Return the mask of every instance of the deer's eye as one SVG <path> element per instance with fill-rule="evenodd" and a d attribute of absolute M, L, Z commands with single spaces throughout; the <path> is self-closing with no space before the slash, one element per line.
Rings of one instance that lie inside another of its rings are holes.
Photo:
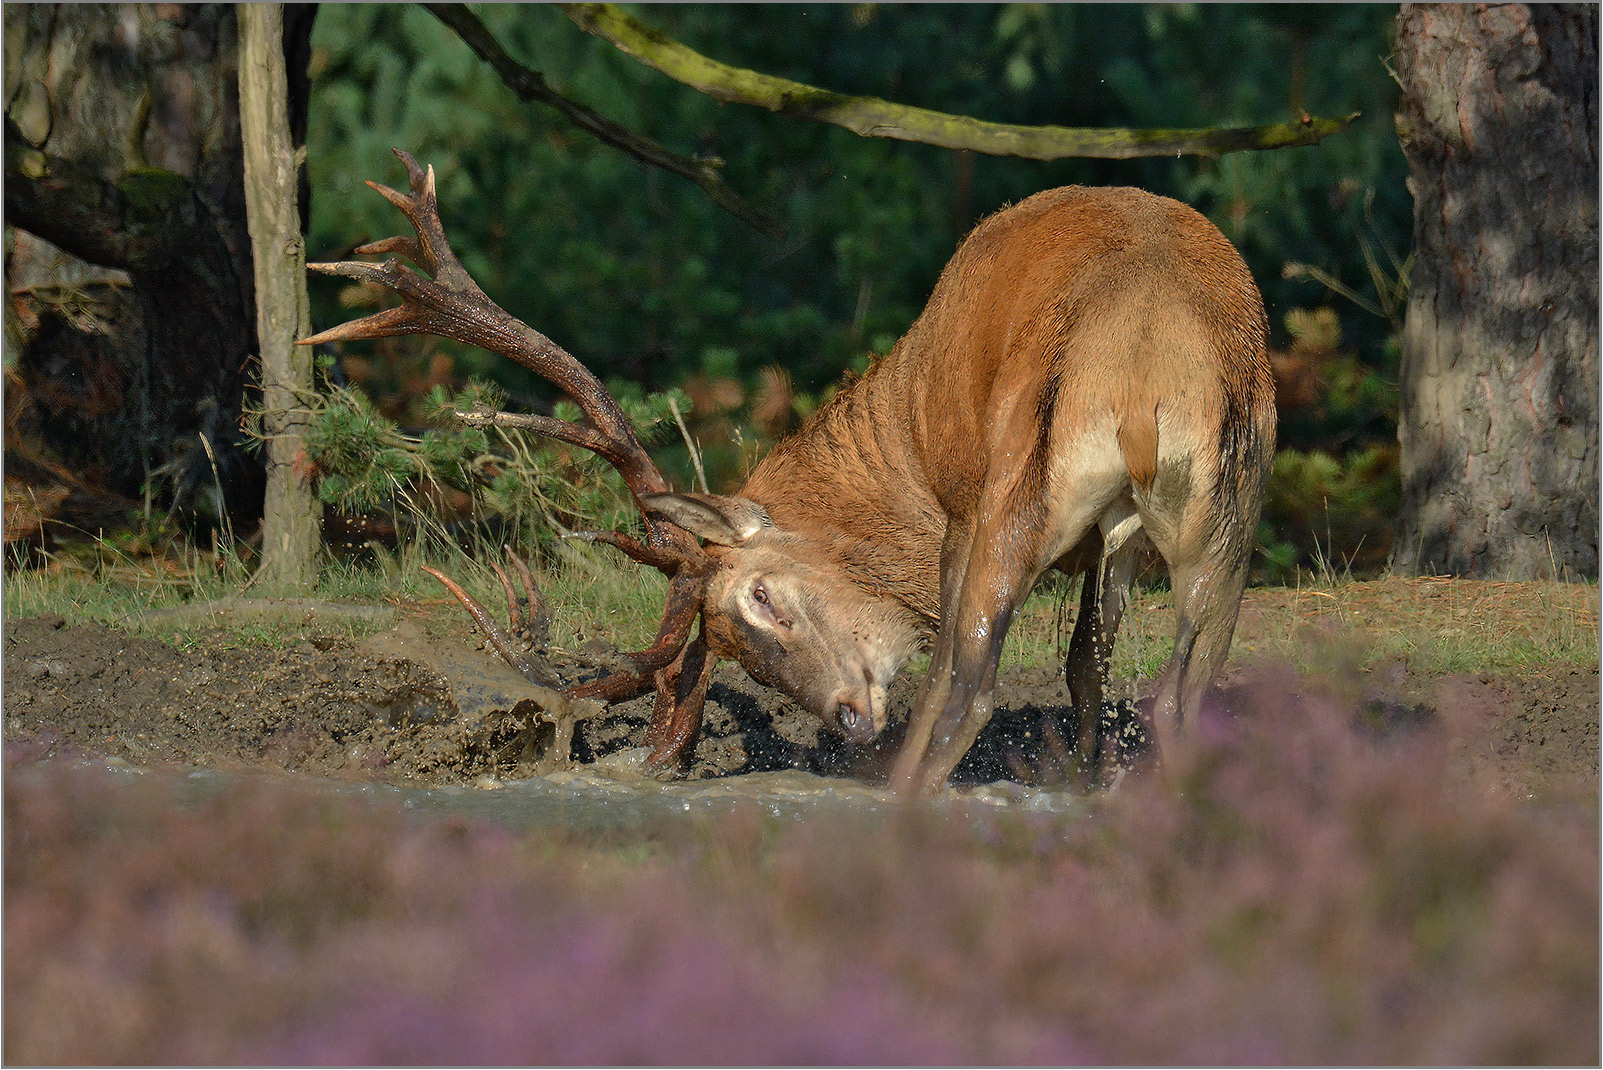
<path fill-rule="evenodd" d="M 787 616 L 783 615 L 773 603 L 772 598 L 764 586 L 760 584 L 753 587 L 751 594 L 751 599 L 759 608 L 756 612 L 757 616 L 771 623 L 780 629 L 787 631 L 793 628 L 793 621 Z"/>

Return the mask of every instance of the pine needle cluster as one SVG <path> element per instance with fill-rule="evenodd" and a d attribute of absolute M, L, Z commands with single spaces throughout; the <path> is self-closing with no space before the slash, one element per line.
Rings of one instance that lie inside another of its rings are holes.
<path fill-rule="evenodd" d="M 573 531 L 629 527 L 635 514 L 631 496 L 614 469 L 589 452 L 519 429 L 467 427 L 453 414 L 474 409 L 500 409 L 506 395 L 493 384 L 471 379 L 461 390 L 435 386 L 427 397 L 428 428 L 404 428 L 381 412 L 361 387 L 328 383 L 315 401 L 306 441 L 307 463 L 322 503 L 346 515 L 388 514 L 397 528 L 427 540 L 443 540 L 463 545 L 493 527 L 497 543 L 509 540 L 536 552 L 548 552 L 558 538 Z M 661 441 L 674 431 L 673 406 L 688 412 L 692 401 L 681 391 L 647 394 L 631 384 L 608 384 L 644 444 Z M 557 418 L 579 423 L 583 416 L 572 402 L 560 401 L 551 411 Z"/>

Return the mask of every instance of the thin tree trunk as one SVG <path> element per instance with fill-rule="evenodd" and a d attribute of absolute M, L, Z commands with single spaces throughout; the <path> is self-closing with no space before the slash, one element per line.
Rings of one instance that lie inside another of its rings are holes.
<path fill-rule="evenodd" d="M 1512 579 L 1597 575 L 1599 526 L 1598 393 L 1598 9 L 1593 5 L 1405 5 L 1400 13 L 1395 69 L 1403 91 L 1397 121 L 1415 203 L 1415 256 L 1403 343 L 1400 422 L 1403 507 L 1395 564 L 1404 571 Z"/>
<path fill-rule="evenodd" d="M 258 341 L 260 348 L 264 410 L 262 424 L 267 446 L 267 481 L 263 520 L 262 577 L 270 591 L 305 591 L 315 582 L 319 531 L 315 497 L 304 466 L 304 435 L 308 420 L 306 401 L 313 392 L 312 351 L 294 344 L 309 333 L 304 251 L 297 198 L 299 163 L 290 133 L 282 4 L 244 3 L 237 5 L 241 36 L 239 75 L 247 216 L 253 251 Z"/>

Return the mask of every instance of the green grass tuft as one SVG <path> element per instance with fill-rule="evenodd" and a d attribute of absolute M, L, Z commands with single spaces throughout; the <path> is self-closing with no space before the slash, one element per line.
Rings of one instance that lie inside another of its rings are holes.
<path fill-rule="evenodd" d="M 1534 672 L 1550 666 L 1596 664 L 1599 656 L 1599 592 L 1595 583 L 1519 583 L 1398 577 L 1358 582 L 1329 574 L 1316 583 L 1248 590 L 1236 631 L 1231 660 L 1237 663 L 1277 659 L 1309 672 L 1340 663 L 1358 669 L 1398 662 L 1425 674 Z M 164 556 L 134 556 L 102 540 L 74 556 L 58 555 L 44 568 L 7 567 L 4 577 L 4 610 L 10 617 L 55 613 L 72 622 L 91 621 L 121 627 L 136 625 L 150 614 L 232 597 L 252 597 L 249 558 L 224 551 L 173 550 Z M 499 617 L 505 601 L 489 562 L 505 555 L 481 535 L 472 550 L 463 550 L 437 525 L 392 550 L 374 545 L 364 560 L 326 561 L 309 599 L 343 605 L 396 607 L 442 634 L 467 634 L 468 617 L 422 567 L 426 563 L 450 574 Z M 625 650 L 649 645 L 660 618 L 667 581 L 653 570 L 634 565 L 606 549 L 564 539 L 534 565 L 536 577 L 552 610 L 552 643 L 563 649 L 597 638 Z M 1052 578 L 1031 595 L 1014 622 L 1004 652 L 1004 665 L 1059 667 L 1066 652 L 1078 603 L 1078 581 Z M 1174 616 L 1170 593 L 1159 587 L 1137 589 L 1125 614 L 1113 658 L 1114 679 L 1154 679 L 1172 651 Z M 239 641 L 287 642 L 305 631 L 291 621 L 240 633 Z M 343 621 L 324 630 L 360 636 L 379 626 L 361 621 Z M 177 626 L 152 630 L 177 638 Z"/>

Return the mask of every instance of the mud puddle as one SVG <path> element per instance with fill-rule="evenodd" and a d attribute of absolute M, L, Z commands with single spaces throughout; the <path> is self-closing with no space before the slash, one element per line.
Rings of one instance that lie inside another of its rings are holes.
<path fill-rule="evenodd" d="M 174 764 L 224 770 L 263 770 L 412 786 L 484 786 L 559 774 L 594 775 L 599 786 L 628 783 L 641 792 L 659 788 L 630 755 L 644 745 L 653 703 L 650 696 L 610 707 L 557 703 L 466 637 L 431 637 L 417 624 L 405 623 L 363 641 L 316 635 L 283 647 L 242 644 L 225 629 L 191 631 L 180 646 L 93 623 L 74 625 L 49 615 L 5 623 L 5 731 L 7 742 L 30 744 L 44 752 L 109 755 L 135 766 Z M 901 737 L 897 728 L 867 747 L 847 743 L 787 699 L 751 682 L 737 666 L 723 665 L 709 691 L 701 738 L 671 792 L 732 791 L 708 783 L 762 774 L 806 774 L 821 783 L 879 783 Z M 1016 693 L 1051 692 L 1050 701 L 1037 705 L 1027 701 L 1000 711 L 957 779 L 972 786 L 1002 780 L 1030 781 L 1062 737 L 1063 691 L 1047 672 L 1038 680 L 1015 673 L 1007 683 Z M 566 684 L 603 670 L 590 664 L 557 662 Z M 915 682 L 905 678 L 892 693 L 893 705 L 908 706 Z M 769 778 L 779 795 L 811 790 L 791 785 Z"/>
<path fill-rule="evenodd" d="M 702 736 L 678 783 L 659 784 L 640 769 L 652 699 L 552 716 L 534 699 L 530 685 L 466 636 L 433 637 L 411 622 L 362 641 L 315 635 L 281 648 L 242 643 L 226 629 L 193 630 L 179 646 L 93 623 L 74 625 L 48 615 L 5 622 L 5 741 L 43 758 L 73 755 L 110 758 L 132 767 L 176 766 L 220 775 L 247 772 L 286 773 L 333 781 L 341 791 L 405 791 L 409 806 L 506 815 L 508 820 L 599 822 L 754 803 L 781 817 L 833 806 L 875 812 L 886 804 L 877 787 L 900 739 L 895 728 L 873 746 L 855 746 L 829 732 L 788 700 L 753 683 L 736 666 L 721 666 L 709 694 Z M 1556 668 L 1520 676 L 1418 677 L 1399 667 L 1365 675 L 1342 700 L 1380 733 L 1442 722 L 1453 732 L 1466 776 L 1516 796 L 1598 782 L 1598 671 L 1596 666 Z M 1012 668 L 999 675 L 997 714 L 955 777 L 959 795 L 981 804 L 1055 810 L 1075 805 L 1063 746 L 1072 716 L 1060 677 L 1052 668 Z M 1295 707 L 1309 683 L 1286 670 L 1247 666 L 1228 679 L 1220 702 L 1251 692 L 1254 705 Z M 909 706 L 915 682 L 904 677 L 892 692 L 893 710 Z M 567 683 L 599 669 L 577 662 L 557 663 Z M 1128 729 L 1128 702 L 1113 727 L 1117 735 Z"/>
<path fill-rule="evenodd" d="M 113 761 L 107 768 L 125 776 L 170 780 L 173 801 L 181 806 L 197 805 L 247 780 L 269 781 L 318 795 L 359 800 L 383 807 L 393 807 L 420 818 L 455 817 L 492 823 L 517 833 L 553 827 L 590 836 L 618 831 L 638 835 L 675 823 L 749 813 L 784 823 L 827 817 L 877 830 L 893 817 L 900 804 L 885 791 L 862 782 L 790 770 L 692 782 L 661 783 L 641 776 L 616 777 L 584 770 L 531 776 L 523 780 L 431 787 L 292 777 L 268 773 L 199 769 L 186 772 L 133 767 Z M 964 788 L 925 804 L 945 809 L 953 820 L 976 820 L 999 811 L 1072 815 L 1086 808 L 1086 797 L 1066 791 L 1033 789 L 1011 783 Z M 644 761 L 645 748 L 627 755 L 630 762 Z M 85 764 L 106 765 L 102 759 Z"/>

